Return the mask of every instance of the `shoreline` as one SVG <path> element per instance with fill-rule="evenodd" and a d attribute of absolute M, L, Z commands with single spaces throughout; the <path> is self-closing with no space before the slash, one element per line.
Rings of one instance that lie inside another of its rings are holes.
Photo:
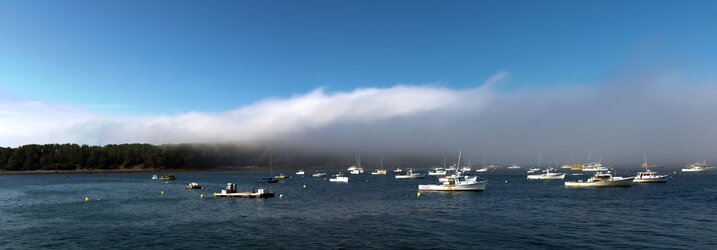
<path fill-rule="evenodd" d="M 265 172 L 269 170 L 258 168 L 253 168 L 239 167 L 237 168 L 224 168 L 202 169 L 87 169 L 65 170 L 0 170 L 0 175 L 24 175 L 47 174 L 103 174 L 126 173 L 148 173 L 152 172 L 157 173 L 166 173 L 168 174 L 182 172 Z"/>

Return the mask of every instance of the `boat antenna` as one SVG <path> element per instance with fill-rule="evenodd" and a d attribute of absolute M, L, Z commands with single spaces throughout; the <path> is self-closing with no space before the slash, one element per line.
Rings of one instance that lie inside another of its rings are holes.
<path fill-rule="evenodd" d="M 272 154 L 270 150 L 268 155 L 269 161 L 270 173 L 270 177 L 268 178 L 273 178 L 272 159 Z M 267 182 L 269 185 L 269 193 L 271 193 L 272 192 L 271 183 L 272 182 L 268 181 Z"/>
<path fill-rule="evenodd" d="M 445 155 L 444 157 L 444 167 L 443 165 L 444 169 L 447 167 L 447 160 Z"/>
<path fill-rule="evenodd" d="M 483 161 L 483 168 L 487 167 L 485 166 L 486 162 L 486 154 L 484 154 Z"/>

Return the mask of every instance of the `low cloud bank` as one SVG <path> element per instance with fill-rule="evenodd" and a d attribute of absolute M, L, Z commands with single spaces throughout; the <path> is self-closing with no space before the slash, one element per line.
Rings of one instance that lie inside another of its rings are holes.
<path fill-rule="evenodd" d="M 343 150 L 379 155 L 402 154 L 427 154 L 432 155 L 455 154 L 460 147 L 477 164 L 485 153 L 490 163 L 537 163 L 538 154 L 542 152 L 544 161 L 585 161 L 590 150 L 595 161 L 601 155 L 604 162 L 619 165 L 639 165 L 644 153 L 650 160 L 668 165 L 706 159 L 714 162 L 717 151 L 717 99 L 717 87 L 710 84 L 685 84 L 654 77 L 626 77 L 598 85 L 501 90 L 494 88 L 508 74 L 499 72 L 477 88 L 458 89 L 421 85 L 400 85 L 388 88 L 362 88 L 346 92 L 328 93 L 322 89 L 283 99 L 268 99 L 230 111 L 213 113 L 193 112 L 168 116 L 111 116 L 93 113 L 71 106 L 22 101 L 0 101 L 0 145 L 9 146 L 31 143 L 75 143 L 98 144 L 141 142 L 157 144 L 172 143 L 235 143 L 289 147 L 310 151 Z"/>

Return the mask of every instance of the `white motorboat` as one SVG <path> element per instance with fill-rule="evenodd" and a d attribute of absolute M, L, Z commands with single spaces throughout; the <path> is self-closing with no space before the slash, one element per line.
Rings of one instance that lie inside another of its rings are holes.
<path fill-rule="evenodd" d="M 408 169 L 405 174 L 399 175 L 395 175 L 395 178 L 398 179 L 410 179 L 422 178 L 426 177 L 422 174 L 413 172 L 413 169 Z"/>
<path fill-rule="evenodd" d="M 648 169 L 648 164 L 646 160 L 646 157 L 644 155 L 644 161 L 642 165 L 645 169 L 644 173 L 639 171 L 635 177 L 633 182 L 638 183 L 662 183 L 666 182 L 669 177 L 668 175 L 658 175 L 657 172 L 654 172 Z"/>
<path fill-rule="evenodd" d="M 463 175 L 459 177 L 448 177 L 448 180 L 440 184 L 424 185 L 418 185 L 418 190 L 421 191 L 484 191 L 487 183 L 486 181 L 478 181 L 464 177 Z"/>
<path fill-rule="evenodd" d="M 602 172 L 610 170 L 608 168 L 603 166 L 600 162 L 593 162 L 595 163 L 590 163 L 583 166 L 581 171 L 586 172 Z"/>
<path fill-rule="evenodd" d="M 428 171 L 428 175 L 431 176 L 445 176 L 447 172 L 446 169 L 442 168 L 435 168 L 434 170 L 430 171 Z"/>
<path fill-rule="evenodd" d="M 463 176 L 460 171 L 458 173 L 448 176 L 439 177 L 438 180 L 442 183 L 448 181 L 449 181 L 450 178 L 454 178 L 463 177 L 467 180 L 477 181 L 477 176 Z"/>
<path fill-rule="evenodd" d="M 658 175 L 657 172 L 653 172 L 653 171 L 648 170 L 645 172 L 638 172 L 636 177 L 635 175 L 633 182 L 638 183 L 662 183 L 666 182 L 669 177 L 668 175 Z"/>
<path fill-rule="evenodd" d="M 543 174 L 527 175 L 527 179 L 536 180 L 560 180 L 564 179 L 566 174 L 564 173 L 554 173 L 548 172 Z"/>
<path fill-rule="evenodd" d="M 187 189 L 203 189 L 203 186 L 195 182 L 192 182 L 190 183 L 184 187 Z"/>
<path fill-rule="evenodd" d="M 345 176 L 340 172 L 332 176 L 329 180 L 331 182 L 336 182 L 347 183 L 349 182 L 349 178 L 346 176 Z"/>
<path fill-rule="evenodd" d="M 452 165 L 444 169 L 447 171 L 456 171 L 458 168 L 456 164 L 452 164 Z"/>
<path fill-rule="evenodd" d="M 702 172 L 713 171 L 717 171 L 717 167 L 707 165 L 706 162 L 699 162 L 691 164 L 686 168 L 681 169 L 682 172 Z"/>
<path fill-rule="evenodd" d="M 622 177 L 615 177 L 609 173 L 596 172 L 594 176 L 590 178 L 586 181 L 578 180 L 580 181 L 568 181 L 563 184 L 567 187 L 627 187 L 631 186 L 633 181 L 634 177 L 630 177 L 626 178 Z"/>
<path fill-rule="evenodd" d="M 312 177 L 321 177 L 326 176 L 326 173 L 318 172 L 318 169 L 313 175 L 312 173 Z"/>
<path fill-rule="evenodd" d="M 531 168 L 526 171 L 526 172 L 530 174 L 532 173 L 536 173 L 541 171 L 541 169 L 539 168 Z"/>
<path fill-rule="evenodd" d="M 297 171 L 296 174 L 297 175 L 304 175 L 305 173 L 303 169 L 301 169 Z"/>
<path fill-rule="evenodd" d="M 488 168 L 484 168 L 486 167 L 479 169 L 476 170 L 476 172 L 487 172 L 488 170 Z"/>
<path fill-rule="evenodd" d="M 521 166 L 515 165 L 511 165 L 511 166 L 507 168 L 509 169 L 521 169 Z"/>
<path fill-rule="evenodd" d="M 403 169 L 399 168 L 397 168 L 392 171 L 395 173 L 402 173 L 403 171 Z"/>
<path fill-rule="evenodd" d="M 151 179 L 153 180 L 157 180 L 158 178 L 158 176 L 157 175 L 153 175 Z"/>

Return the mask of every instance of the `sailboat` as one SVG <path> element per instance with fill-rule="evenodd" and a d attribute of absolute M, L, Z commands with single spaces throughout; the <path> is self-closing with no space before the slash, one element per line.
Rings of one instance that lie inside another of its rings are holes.
<path fill-rule="evenodd" d="M 484 154 L 483 160 L 483 164 L 481 169 L 477 169 L 476 172 L 487 172 L 488 170 L 488 169 L 485 164 L 486 164 L 486 154 Z"/>
<path fill-rule="evenodd" d="M 384 168 L 382 164 L 382 160 L 381 159 L 380 164 L 381 168 L 376 170 L 370 173 L 373 175 L 385 175 L 387 174 L 387 170 L 385 169 Z"/>
<path fill-rule="evenodd" d="M 365 171 L 361 167 L 360 155 L 359 154 L 356 158 L 357 164 L 348 168 L 347 170 L 348 170 L 350 174 L 361 174 Z"/>
<path fill-rule="evenodd" d="M 654 172 L 648 169 L 648 164 L 646 160 L 646 156 L 643 155 L 644 161 L 642 165 L 645 169 L 645 172 L 638 172 L 633 181 L 633 182 L 638 183 L 662 183 L 666 182 L 669 177 L 668 175 L 658 175 L 657 172 Z"/>
<path fill-rule="evenodd" d="M 270 177 L 263 178 L 259 180 L 260 182 L 269 183 L 276 183 L 280 180 L 271 176 L 273 176 L 272 161 L 271 153 L 269 153 L 269 159 Z"/>

